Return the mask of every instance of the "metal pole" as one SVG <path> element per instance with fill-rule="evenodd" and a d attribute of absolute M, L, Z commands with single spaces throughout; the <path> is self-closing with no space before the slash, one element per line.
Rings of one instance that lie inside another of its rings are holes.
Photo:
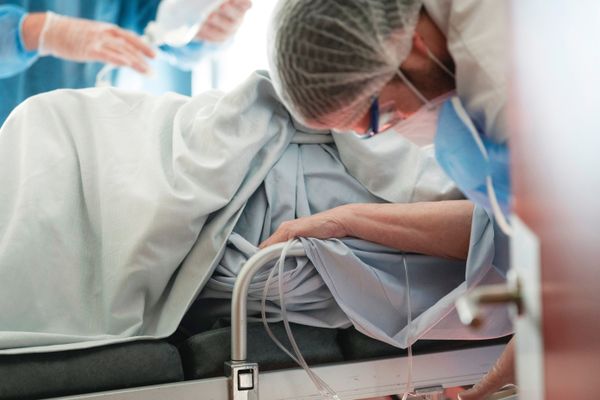
<path fill-rule="evenodd" d="M 275 260 L 280 256 L 285 243 L 281 243 L 269 247 L 260 251 L 250 258 L 242 268 L 236 280 L 233 291 L 232 297 L 231 320 L 231 359 L 233 362 L 246 361 L 247 355 L 247 297 L 249 285 L 257 272 L 268 263 Z M 306 254 L 300 240 L 295 240 L 289 249 L 287 255 L 294 257 L 307 255 Z"/>

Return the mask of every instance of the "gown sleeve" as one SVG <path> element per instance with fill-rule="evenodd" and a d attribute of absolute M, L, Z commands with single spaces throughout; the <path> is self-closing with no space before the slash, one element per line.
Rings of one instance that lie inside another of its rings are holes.
<path fill-rule="evenodd" d="M 21 28 L 24 19 L 27 14 L 25 10 L 19 7 L 11 5 L 0 5 L 0 79 L 13 76 L 27 69 L 35 62 L 38 57 L 37 51 L 28 51 L 25 47 L 22 39 Z"/>
<path fill-rule="evenodd" d="M 498 143 L 506 143 L 509 136 L 506 125 L 506 107 L 507 103 L 509 46 L 510 37 L 508 15 L 508 2 L 492 0 L 424 0 L 425 9 L 442 32 L 446 35 L 448 47 L 456 66 L 456 82 L 458 95 L 478 130 Z"/>

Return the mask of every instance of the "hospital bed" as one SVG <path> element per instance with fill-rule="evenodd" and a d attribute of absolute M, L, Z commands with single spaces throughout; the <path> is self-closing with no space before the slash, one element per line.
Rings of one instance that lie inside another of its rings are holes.
<path fill-rule="evenodd" d="M 259 252 L 246 263 L 236 281 L 231 308 L 231 327 L 216 321 L 210 329 L 200 328 L 200 332 L 181 338 L 181 332 L 164 341 L 139 341 L 92 349 L 53 353 L 0 356 L 0 400 L 45 398 L 126 400 L 190 399 L 318 399 L 319 395 L 306 373 L 275 346 L 260 323 L 248 323 L 246 304 L 248 285 L 257 271 L 280 256 L 283 245 L 275 245 Z M 335 390 L 342 399 L 357 399 L 402 393 L 405 388 L 409 362 L 405 351 L 367 337 L 352 328 L 339 330 L 293 325 L 294 336 L 305 358 L 317 374 Z M 442 399 L 443 388 L 474 384 L 487 372 L 501 353 L 508 338 L 479 341 L 418 341 L 413 347 L 413 386 L 423 399 Z M 285 334 L 281 324 L 273 324 L 273 332 L 286 344 Z M 288 253 L 289 257 L 305 255 L 302 246 L 297 244 Z"/>

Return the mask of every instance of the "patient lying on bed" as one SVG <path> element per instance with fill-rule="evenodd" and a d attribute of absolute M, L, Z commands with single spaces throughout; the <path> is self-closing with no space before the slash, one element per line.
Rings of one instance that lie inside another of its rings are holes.
<path fill-rule="evenodd" d="M 402 347 L 424 335 L 429 338 L 479 338 L 505 335 L 511 330 L 508 317 L 495 312 L 492 327 L 476 336 L 460 326 L 453 310 L 453 299 L 471 286 L 499 279 L 493 268 L 493 233 L 486 214 L 468 204 L 436 165 L 432 153 L 417 148 L 392 134 L 383 134 L 366 143 L 349 136 L 312 132 L 293 122 L 274 93 L 268 78 L 258 72 L 231 94 L 207 93 L 192 99 L 174 94 L 158 97 L 107 89 L 55 92 L 31 98 L 14 111 L 0 130 L 0 281 L 0 353 L 22 353 L 82 348 L 143 338 L 162 338 L 172 334 L 195 298 L 228 300 L 239 267 L 261 247 L 297 236 L 312 237 L 303 241 L 308 257 L 287 260 L 284 289 L 292 322 L 340 328 L 352 324 L 364 333 Z M 415 327 L 409 336 L 405 324 L 405 278 L 403 264 L 409 269 Z M 253 291 L 260 294 L 267 275 L 258 275 Z M 269 301 L 268 316 L 278 320 L 276 301 Z M 359 156 L 368 175 L 348 161 Z M 258 298 L 251 293 L 249 309 L 257 311 Z"/>
<path fill-rule="evenodd" d="M 263 246 L 295 236 L 311 236 L 303 242 L 309 256 L 288 260 L 285 287 L 292 322 L 340 328 L 352 324 L 367 334 L 402 347 L 420 336 L 409 336 L 405 324 L 405 271 L 397 266 L 406 263 L 415 297 L 412 301 L 416 330 L 429 338 L 466 338 L 502 336 L 511 330 L 508 318 L 495 313 L 497 323 L 477 335 L 460 326 L 453 310 L 453 299 L 471 286 L 499 279 L 493 268 L 493 234 L 487 216 L 466 202 L 437 166 L 431 152 L 421 150 L 393 135 L 382 134 L 367 143 L 349 136 L 310 131 L 292 121 L 275 94 L 268 78 L 258 72 L 230 94 L 208 93 L 192 98 L 175 95 L 156 97 L 107 89 L 54 92 L 30 99 L 15 110 L 0 130 L 0 185 L 4 190 L 0 205 L 0 352 L 22 352 L 83 348 L 141 338 L 162 338 L 174 333 L 185 312 L 197 298 L 228 301 L 235 276 L 247 258 Z M 370 172 L 356 171 L 349 159 L 359 156 Z M 265 283 L 265 275 L 258 276 L 253 290 L 260 294 Z M 269 301 L 269 317 L 278 319 L 276 301 Z M 251 297 L 249 309 L 257 311 L 259 300 Z"/>

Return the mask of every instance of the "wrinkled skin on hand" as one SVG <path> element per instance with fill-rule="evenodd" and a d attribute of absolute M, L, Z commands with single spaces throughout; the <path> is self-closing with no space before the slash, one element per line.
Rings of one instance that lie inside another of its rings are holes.
<path fill-rule="evenodd" d="M 280 227 L 266 240 L 260 244 L 260 248 L 264 248 L 274 244 L 284 242 L 297 237 L 311 237 L 320 239 L 341 238 L 347 236 L 348 232 L 343 222 L 344 211 L 344 207 L 338 207 L 308 217 L 304 217 L 282 223 Z"/>
<path fill-rule="evenodd" d="M 465 392 L 459 394 L 459 399 L 464 400 L 483 400 L 488 396 L 496 392 L 501 388 L 506 385 L 515 383 L 515 369 L 514 338 L 512 338 L 502 354 L 490 371 L 483 377 L 481 381 L 472 388 Z"/>

